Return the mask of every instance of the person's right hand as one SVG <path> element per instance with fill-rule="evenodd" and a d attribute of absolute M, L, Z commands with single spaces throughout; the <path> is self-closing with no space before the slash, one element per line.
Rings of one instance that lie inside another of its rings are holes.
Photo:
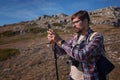
<path fill-rule="evenodd" d="M 54 30 L 50 29 L 47 31 L 48 35 L 47 37 L 51 44 L 52 43 L 60 43 L 58 42 L 62 41 L 62 39 Z"/>
<path fill-rule="evenodd" d="M 46 32 L 48 33 L 47 37 L 50 43 L 54 43 L 55 41 L 55 37 L 54 33 L 52 29 L 50 29 Z"/>

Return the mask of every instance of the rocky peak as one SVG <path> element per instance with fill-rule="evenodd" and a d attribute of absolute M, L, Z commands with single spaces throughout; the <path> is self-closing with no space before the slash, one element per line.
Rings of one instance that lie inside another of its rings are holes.
<path fill-rule="evenodd" d="M 120 7 L 116 7 L 113 6 L 109 7 L 108 7 L 100 9 L 93 11 L 90 12 L 90 15 L 98 16 L 97 15 L 101 16 L 105 16 L 115 18 L 118 16 L 120 16 Z"/>
<path fill-rule="evenodd" d="M 92 23 L 97 24 L 103 24 L 116 26 L 120 26 L 120 7 L 112 6 L 110 7 L 108 7 L 100 9 L 93 11 L 89 12 L 90 15 L 92 20 Z"/>
<path fill-rule="evenodd" d="M 58 12 L 57 17 L 64 17 L 69 16 L 63 13 L 59 13 Z"/>

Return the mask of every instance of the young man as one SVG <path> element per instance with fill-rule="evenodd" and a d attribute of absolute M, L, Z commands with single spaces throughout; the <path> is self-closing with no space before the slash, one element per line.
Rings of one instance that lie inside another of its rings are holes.
<path fill-rule="evenodd" d="M 59 54 L 65 54 L 69 55 L 72 59 L 71 58 L 72 62 L 71 66 L 70 79 L 68 80 L 106 80 L 106 76 L 103 76 L 99 75 L 96 65 L 96 61 L 95 57 L 100 57 L 98 56 L 102 55 L 103 49 L 103 36 L 99 33 L 96 34 L 92 36 L 92 39 L 91 36 L 94 32 L 89 26 L 90 20 L 90 18 L 87 11 L 84 11 L 82 10 L 76 13 L 71 16 L 72 23 L 76 33 L 78 34 L 76 35 L 68 42 L 67 42 L 58 35 L 54 30 L 50 29 L 48 31 L 48 36 L 47 36 L 49 41 L 52 43 L 56 43 L 57 44 L 56 49 L 57 50 Z M 76 64 L 77 62 L 77 66 Z"/>

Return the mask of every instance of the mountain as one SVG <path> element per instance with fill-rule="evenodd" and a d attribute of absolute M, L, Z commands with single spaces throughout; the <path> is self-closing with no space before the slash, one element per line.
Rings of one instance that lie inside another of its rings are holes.
<path fill-rule="evenodd" d="M 63 13 L 58 13 L 60 14 L 54 15 L 49 16 L 51 15 L 45 15 L 41 16 L 34 20 L 30 21 L 23 22 L 12 24 L 7 25 L 7 24 L 5 25 L 0 27 L 0 33 L 4 31 L 11 30 L 15 31 L 16 28 L 18 30 L 19 27 L 19 31 L 22 30 L 21 32 L 25 32 L 24 29 L 27 31 L 29 31 L 26 29 L 31 28 L 37 27 L 44 28 L 45 28 L 45 23 L 48 22 L 51 24 L 60 24 L 64 26 L 66 26 L 66 28 L 69 26 L 71 26 L 70 16 L 67 15 Z M 111 6 L 113 7 L 108 7 L 92 11 L 89 12 L 91 19 L 91 24 L 98 25 L 96 24 L 104 25 L 108 25 L 117 26 L 115 27 L 120 26 L 120 7 Z M 59 25 L 55 25 L 56 27 Z"/>

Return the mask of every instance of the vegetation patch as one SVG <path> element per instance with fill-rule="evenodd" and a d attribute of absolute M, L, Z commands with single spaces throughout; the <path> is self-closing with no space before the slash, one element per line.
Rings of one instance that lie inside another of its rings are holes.
<path fill-rule="evenodd" d="M 32 28 L 31 27 L 30 32 L 35 33 L 41 33 L 39 32 L 43 33 L 47 31 L 47 29 L 46 28 L 42 28 L 36 27 L 37 28 Z"/>
<path fill-rule="evenodd" d="M 63 26 L 63 24 L 59 23 L 54 23 L 51 25 L 56 26 Z"/>
<path fill-rule="evenodd" d="M 13 48 L 9 49 L 8 48 L 6 49 L 0 49 L 0 61 L 2 61 L 12 57 L 13 56 L 18 55 L 16 54 L 20 54 L 20 51 L 17 49 L 11 49 Z"/>
<path fill-rule="evenodd" d="M 5 37 L 3 36 L 9 37 L 14 36 L 20 33 L 19 31 L 12 32 L 14 31 L 10 30 L 8 31 L 6 31 L 2 33 L 0 33 L 0 37 Z"/>

